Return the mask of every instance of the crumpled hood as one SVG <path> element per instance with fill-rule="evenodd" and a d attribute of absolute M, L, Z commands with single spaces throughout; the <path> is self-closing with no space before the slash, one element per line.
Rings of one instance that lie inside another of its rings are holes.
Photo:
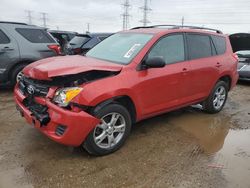
<path fill-rule="evenodd" d="M 75 56 L 64 56 L 48 58 L 37 61 L 25 67 L 23 71 L 24 75 L 35 79 L 42 80 L 49 80 L 53 77 L 82 73 L 95 70 L 106 71 L 112 71 L 116 72 L 121 71 L 123 65 L 120 65 L 101 60 L 96 59 L 88 57 L 77 55 Z"/>

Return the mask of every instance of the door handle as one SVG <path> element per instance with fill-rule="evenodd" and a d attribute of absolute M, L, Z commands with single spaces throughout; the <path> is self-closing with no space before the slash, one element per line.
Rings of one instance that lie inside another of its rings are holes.
<path fill-rule="evenodd" d="M 183 72 L 187 72 L 187 68 L 183 68 L 182 70 Z"/>
<path fill-rule="evenodd" d="M 218 63 L 217 61 L 216 66 L 218 68 L 222 66 L 219 61 Z"/>
<path fill-rule="evenodd" d="M 5 47 L 1 50 L 2 52 L 13 51 L 14 49 L 7 46 Z"/>

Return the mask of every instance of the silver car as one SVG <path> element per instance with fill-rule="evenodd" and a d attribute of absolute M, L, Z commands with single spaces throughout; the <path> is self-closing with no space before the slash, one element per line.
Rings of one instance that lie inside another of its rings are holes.
<path fill-rule="evenodd" d="M 239 80 L 241 80 L 250 81 L 250 51 L 238 51 L 237 54 L 239 58 L 238 70 L 239 76 Z"/>
<path fill-rule="evenodd" d="M 48 57 L 55 56 L 60 54 L 60 49 L 59 45 L 53 37 L 49 34 L 45 28 L 39 27 L 32 25 L 28 25 L 24 23 L 6 22 L 0 21 L 0 86 L 14 85 L 21 75 L 22 69 L 27 65 L 35 61 Z"/>

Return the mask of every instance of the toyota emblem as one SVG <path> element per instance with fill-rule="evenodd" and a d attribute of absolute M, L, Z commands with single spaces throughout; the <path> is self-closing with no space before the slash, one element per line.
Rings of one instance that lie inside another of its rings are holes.
<path fill-rule="evenodd" d="M 27 92 L 31 95 L 33 95 L 35 93 L 35 89 L 34 86 L 30 85 L 27 87 Z"/>

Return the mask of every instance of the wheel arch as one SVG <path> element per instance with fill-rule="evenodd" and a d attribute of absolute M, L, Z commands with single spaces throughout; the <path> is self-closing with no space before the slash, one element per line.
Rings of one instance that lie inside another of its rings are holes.
<path fill-rule="evenodd" d="M 113 103 L 117 103 L 125 107 L 128 111 L 131 117 L 132 123 L 135 123 L 137 119 L 137 113 L 135 105 L 133 101 L 130 96 L 125 95 L 121 95 L 123 96 L 117 96 L 106 100 L 99 103 L 95 106 L 93 108 L 92 113 L 94 113 L 105 106 Z"/>
<path fill-rule="evenodd" d="M 223 81 L 227 83 L 229 91 L 231 89 L 232 81 L 232 77 L 231 79 L 230 75 L 224 75 L 220 77 L 218 81 Z"/>
<path fill-rule="evenodd" d="M 34 62 L 34 60 L 24 59 L 22 60 L 21 60 L 16 63 L 9 68 L 8 75 L 8 79 L 10 79 L 14 70 L 19 66 L 22 65 L 27 65 L 33 62 Z"/>

